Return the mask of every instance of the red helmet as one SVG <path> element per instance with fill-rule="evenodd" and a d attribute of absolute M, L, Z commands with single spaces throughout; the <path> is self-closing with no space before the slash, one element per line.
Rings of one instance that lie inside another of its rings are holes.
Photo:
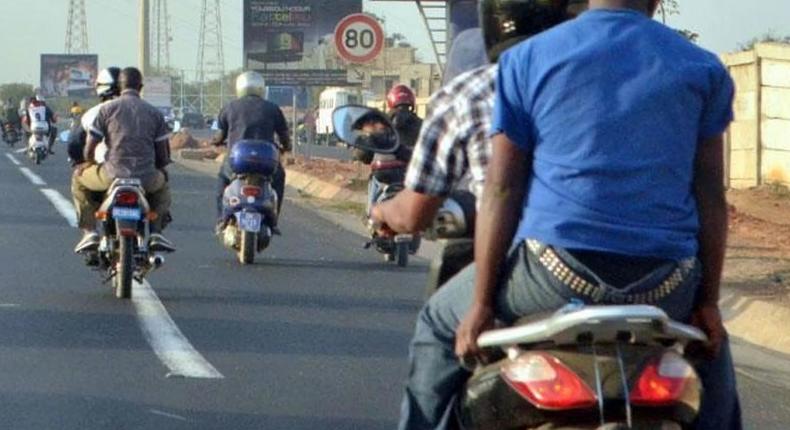
<path fill-rule="evenodd" d="M 387 95 L 387 105 L 390 110 L 397 108 L 398 106 L 407 105 L 413 110 L 416 104 L 416 97 L 413 91 L 407 86 L 402 84 L 393 87 Z"/>

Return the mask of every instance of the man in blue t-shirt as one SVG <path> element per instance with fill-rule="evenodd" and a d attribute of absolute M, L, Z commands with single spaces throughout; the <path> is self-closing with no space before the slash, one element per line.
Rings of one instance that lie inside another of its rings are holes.
<path fill-rule="evenodd" d="M 662 307 L 673 319 L 694 323 L 710 337 L 705 361 L 697 368 L 705 389 L 697 429 L 741 429 L 741 421 L 733 365 L 718 305 L 719 291 L 727 231 L 727 216 L 723 180 L 723 134 L 732 119 L 733 81 L 716 56 L 695 46 L 674 31 L 651 19 L 660 0 L 590 0 L 590 11 L 510 49 L 500 58 L 493 128 L 493 151 L 476 225 L 475 264 L 450 281 L 426 305 L 419 316 L 411 350 L 411 369 L 402 410 L 400 429 L 447 429 L 450 405 L 468 375 L 455 358 L 479 354 L 476 339 L 498 319 L 511 323 L 521 316 L 554 310 L 574 299 L 589 304 L 647 304 Z"/>

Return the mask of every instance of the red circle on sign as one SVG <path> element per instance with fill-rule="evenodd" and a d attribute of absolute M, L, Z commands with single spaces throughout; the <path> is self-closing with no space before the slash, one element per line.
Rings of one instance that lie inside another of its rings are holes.
<path fill-rule="evenodd" d="M 384 43 L 384 33 L 382 27 L 376 19 L 369 15 L 362 13 L 348 15 L 339 22 L 335 30 L 335 43 L 339 56 L 349 62 L 356 63 L 362 63 L 371 61 L 377 57 L 382 51 Z M 348 50 L 344 44 L 344 39 L 345 33 L 348 27 L 357 23 L 366 24 L 373 31 L 375 38 L 375 42 L 370 52 L 364 55 L 360 56 L 355 55 Z"/>

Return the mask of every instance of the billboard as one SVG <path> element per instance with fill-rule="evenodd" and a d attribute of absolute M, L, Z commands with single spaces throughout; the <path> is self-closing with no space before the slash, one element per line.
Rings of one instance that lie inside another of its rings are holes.
<path fill-rule="evenodd" d="M 93 96 L 94 85 L 98 70 L 98 55 L 47 54 L 42 54 L 41 59 L 40 84 L 42 94 L 47 97 L 76 97 L 80 98 Z"/>
<path fill-rule="evenodd" d="M 262 72 L 271 85 L 337 85 L 348 84 L 345 80 L 338 80 L 345 68 L 336 58 L 333 39 L 335 27 L 345 16 L 362 11 L 362 0 L 244 0 L 244 62 L 245 68 Z"/>

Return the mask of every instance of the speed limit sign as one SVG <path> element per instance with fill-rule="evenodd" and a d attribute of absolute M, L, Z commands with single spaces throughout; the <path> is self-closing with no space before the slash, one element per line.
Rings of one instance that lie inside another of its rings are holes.
<path fill-rule="evenodd" d="M 357 13 L 345 17 L 338 24 L 335 30 L 335 42 L 339 56 L 350 63 L 363 63 L 372 61 L 381 53 L 384 43 L 384 32 L 379 22 L 372 16 L 362 13 Z"/>

